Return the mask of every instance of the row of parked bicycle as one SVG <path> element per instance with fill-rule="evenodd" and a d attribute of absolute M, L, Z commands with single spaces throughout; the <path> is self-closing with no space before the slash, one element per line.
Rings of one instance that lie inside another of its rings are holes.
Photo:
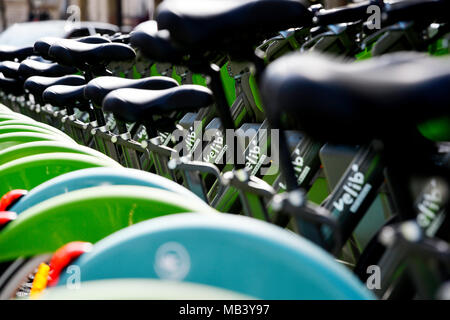
<path fill-rule="evenodd" d="M 158 8 L 156 21 L 147 21 L 128 34 L 71 39 L 41 38 L 31 47 L 0 50 L 1 93 L 0 126 L 0 238 L 0 299 L 24 297 L 56 298 L 247 299 L 436 299 L 448 297 L 450 264 L 448 207 L 450 122 L 449 2 L 444 0 L 368 1 L 331 10 L 290 0 L 189 0 L 165 0 Z M 380 10 L 380 29 L 374 28 L 373 11 Z"/>

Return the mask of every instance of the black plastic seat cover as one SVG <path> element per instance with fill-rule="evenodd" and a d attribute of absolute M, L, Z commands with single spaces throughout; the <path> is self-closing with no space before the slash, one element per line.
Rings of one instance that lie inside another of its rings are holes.
<path fill-rule="evenodd" d="M 85 85 L 74 86 L 64 85 L 57 85 L 47 88 L 43 93 L 43 98 L 44 102 L 57 106 L 61 107 L 68 106 L 75 106 L 79 104 L 86 105 L 87 101 L 84 96 L 84 91 Z"/>
<path fill-rule="evenodd" d="M 182 60 L 182 59 L 185 54 L 180 48 L 176 47 L 170 39 L 170 34 L 168 30 L 161 30 L 159 31 L 154 28 L 155 24 L 144 24 L 131 33 L 131 43 L 134 47 L 139 49 L 145 56 L 159 62 L 169 62 L 176 63 Z"/>
<path fill-rule="evenodd" d="M 31 93 L 36 97 L 41 98 L 44 91 L 48 88 L 56 85 L 60 85 L 77 86 L 85 84 L 85 80 L 82 76 L 74 75 L 68 75 L 60 77 L 51 77 L 35 76 L 28 78 L 25 82 L 24 87 Z"/>
<path fill-rule="evenodd" d="M 128 79 L 117 77 L 108 77 L 99 77 L 89 82 L 85 89 L 85 97 L 90 100 L 96 105 L 101 106 L 104 98 L 109 93 L 115 90 L 123 88 L 132 88 L 156 90 L 166 89 L 178 86 L 177 81 L 172 78 L 159 76 L 140 79 Z"/>
<path fill-rule="evenodd" d="M 151 34 L 156 33 L 158 30 L 158 26 L 156 21 L 154 20 L 149 20 L 139 24 L 135 27 L 131 33 L 133 33 L 139 31 L 144 31 Z"/>
<path fill-rule="evenodd" d="M 212 2 L 208 0 L 165 0 L 158 8 L 156 20 L 160 29 L 168 29 L 173 40 L 191 50 L 198 49 L 206 49 L 216 46 L 223 47 L 245 41 L 255 39 L 255 35 L 280 31 L 293 27 L 299 27 L 312 24 L 313 15 L 300 0 L 222 0 Z"/>
<path fill-rule="evenodd" d="M 111 43 L 89 44 L 80 42 L 73 40 L 66 40 L 62 41 L 58 41 L 51 46 L 49 50 L 49 56 L 57 62 L 63 65 L 82 67 L 87 64 L 92 65 L 105 65 L 113 61 L 126 61 L 135 59 L 136 55 L 135 51 L 130 46 L 119 43 Z"/>
<path fill-rule="evenodd" d="M 31 59 L 26 59 L 20 64 L 19 68 L 19 72 L 25 79 L 34 76 L 58 77 L 66 75 L 75 74 L 77 71 L 74 67 L 63 66 L 56 63 L 48 63 L 35 60 Z"/>
<path fill-rule="evenodd" d="M 324 56 L 292 54 L 277 60 L 268 67 L 263 76 L 261 87 L 261 93 L 268 117 L 301 131 L 319 140 L 340 143 L 365 143 L 375 138 L 400 137 L 402 133 L 413 132 L 419 123 L 435 117 L 448 116 L 450 112 L 450 59 L 433 58 L 418 54 L 403 52 L 354 63 L 345 63 Z"/>
<path fill-rule="evenodd" d="M 21 61 L 32 55 L 33 55 L 33 48 L 32 46 L 20 47 L 8 46 L 0 45 L 0 61 L 13 61 L 17 59 L 17 60 Z"/>
<path fill-rule="evenodd" d="M 152 115 L 162 115 L 167 114 L 173 111 L 181 111 L 185 112 L 192 111 L 211 105 L 213 101 L 212 92 L 206 87 L 195 85 L 184 85 L 177 87 L 163 90 L 127 89 L 120 89 L 112 92 L 105 97 L 103 104 L 103 110 L 114 114 L 118 119 L 128 122 L 139 122 L 152 117 Z"/>
<path fill-rule="evenodd" d="M 110 37 L 111 42 L 117 43 L 121 43 L 128 44 L 130 43 L 130 34 L 117 34 Z"/>
<path fill-rule="evenodd" d="M 23 81 L 19 79 L 13 79 L 2 77 L 0 75 L 0 91 L 2 91 L 7 94 L 11 94 L 17 96 L 23 95 L 25 92 L 24 93 Z"/>
<path fill-rule="evenodd" d="M 20 73 L 19 72 L 20 63 L 9 61 L 4 61 L 0 63 L 0 73 L 1 73 L 7 78 L 20 79 L 21 77 Z"/>
<path fill-rule="evenodd" d="M 446 0 L 410 0 L 408 1 L 401 1 L 389 3 L 386 3 L 384 9 L 384 19 L 386 24 L 390 24 L 401 21 L 427 21 L 431 22 L 434 21 L 450 23 L 450 1 Z"/>
<path fill-rule="evenodd" d="M 380 4 L 380 0 L 367 0 L 355 3 L 344 6 L 340 6 L 335 8 L 324 10 L 326 9 L 319 10 L 315 15 L 314 20 L 316 24 L 326 26 L 326 25 L 344 23 L 355 22 L 359 20 L 367 20 L 371 14 L 367 9 L 371 6 Z"/>
<path fill-rule="evenodd" d="M 46 59 L 50 59 L 48 52 L 51 46 L 52 45 L 59 41 L 63 40 L 65 39 L 54 37 L 44 37 L 35 42 L 34 47 L 34 51 L 38 54 Z M 104 37 L 95 35 L 93 36 L 89 36 L 76 39 L 71 39 L 79 42 L 95 44 L 100 43 L 107 43 L 111 42 L 110 40 Z"/>

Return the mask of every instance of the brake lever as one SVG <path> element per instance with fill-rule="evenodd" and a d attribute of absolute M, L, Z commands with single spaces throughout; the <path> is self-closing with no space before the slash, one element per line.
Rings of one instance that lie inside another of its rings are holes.
<path fill-rule="evenodd" d="M 263 180 L 255 176 L 250 175 L 248 171 L 244 169 L 235 171 L 231 171 L 224 173 L 223 178 L 226 184 L 234 187 L 237 189 L 254 194 L 260 197 L 270 199 L 276 195 L 276 191 L 273 187 Z"/>
<path fill-rule="evenodd" d="M 187 157 L 177 157 L 170 160 L 167 165 L 170 170 L 180 170 L 184 177 L 186 183 L 189 189 L 191 190 L 205 201 L 209 203 L 208 194 L 206 187 L 202 178 L 200 174 L 207 174 L 212 175 L 218 180 L 219 184 L 219 192 L 222 192 L 226 185 L 222 177 L 219 169 L 213 164 L 200 161 L 195 161 L 191 160 Z"/>
<path fill-rule="evenodd" d="M 266 199 L 271 199 L 277 192 L 267 183 L 263 180 L 255 176 L 251 175 L 249 169 L 241 169 L 227 172 L 223 175 L 223 179 L 226 184 L 240 191 L 239 194 L 242 204 L 244 212 L 247 216 L 255 217 L 263 219 L 269 222 L 272 222 L 266 204 Z"/>
<path fill-rule="evenodd" d="M 223 181 L 221 174 L 218 168 L 214 164 L 200 161 L 195 161 L 190 159 L 186 157 L 179 158 L 174 158 L 169 161 L 169 168 L 173 170 L 177 169 L 185 171 L 196 171 L 201 173 L 210 174 L 212 175 L 222 183 Z"/>
<path fill-rule="evenodd" d="M 141 147 L 148 150 L 148 151 L 156 153 L 159 155 L 169 158 L 174 154 L 177 154 L 177 151 L 174 149 L 164 145 L 159 141 L 157 140 L 161 140 L 160 137 L 155 137 L 141 142 Z"/>
<path fill-rule="evenodd" d="M 342 242 L 340 228 L 336 218 L 326 209 L 307 200 L 305 192 L 302 190 L 298 189 L 296 190 L 276 195 L 273 199 L 272 203 L 272 207 L 275 211 L 287 214 L 295 218 L 299 226 L 306 227 L 304 223 L 310 223 L 317 229 L 308 238 L 312 241 L 328 250 L 334 254 L 338 254 L 343 244 Z M 321 230 L 321 226 L 326 226 L 331 229 L 331 234 L 334 241 L 330 249 Z"/>

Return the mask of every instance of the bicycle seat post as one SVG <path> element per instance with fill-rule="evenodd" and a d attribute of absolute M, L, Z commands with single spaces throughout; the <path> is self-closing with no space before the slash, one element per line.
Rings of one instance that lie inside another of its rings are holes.
<path fill-rule="evenodd" d="M 208 76 L 210 80 L 209 86 L 213 93 L 217 112 L 223 125 L 224 131 L 231 130 L 235 132 L 236 128 L 226 97 L 225 89 L 222 82 L 219 65 L 211 63 L 205 63 L 203 58 L 192 58 L 187 65 L 192 71 L 202 73 Z M 242 168 L 243 164 L 238 163 L 239 155 L 243 154 L 244 150 L 241 150 L 239 142 L 236 144 L 238 149 L 235 152 L 233 161 L 235 168 Z"/>
<path fill-rule="evenodd" d="M 223 87 L 221 78 L 220 73 L 220 69 L 217 65 L 213 64 L 205 63 L 200 64 L 200 71 L 204 73 L 210 77 L 210 85 L 211 89 L 214 94 L 217 111 L 225 129 L 229 129 L 236 130 L 235 125 L 226 99 L 226 95 Z M 195 63 L 189 65 L 194 70 L 198 68 Z"/>

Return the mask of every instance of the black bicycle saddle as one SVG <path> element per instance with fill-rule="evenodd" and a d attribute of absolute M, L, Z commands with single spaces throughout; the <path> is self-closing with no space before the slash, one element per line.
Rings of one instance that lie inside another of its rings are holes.
<path fill-rule="evenodd" d="M 164 90 L 126 89 L 119 89 L 108 94 L 103 101 L 103 111 L 112 113 L 120 120 L 133 123 L 149 119 L 154 115 L 168 114 L 174 111 L 181 111 L 185 112 L 194 111 L 211 105 L 213 101 L 213 97 L 212 93 L 208 88 L 197 85 L 185 85 Z"/>
<path fill-rule="evenodd" d="M 72 86 L 68 85 L 56 85 L 46 89 L 42 95 L 44 102 L 60 107 L 71 106 L 71 107 L 79 105 L 87 105 L 88 101 L 84 98 L 84 91 L 85 85 Z"/>
<path fill-rule="evenodd" d="M 135 27 L 131 33 L 133 33 L 139 31 L 145 31 L 149 33 L 154 33 L 158 31 L 158 26 L 156 21 L 154 20 L 149 20 L 139 24 Z"/>
<path fill-rule="evenodd" d="M 370 6 L 377 5 L 380 7 L 384 4 L 382 0 L 367 0 L 360 2 L 351 4 L 331 9 L 324 9 L 320 10 L 316 13 L 314 18 L 314 22 L 319 25 L 327 25 L 343 23 L 355 22 L 361 20 L 367 20 L 372 13 L 368 9 Z"/>
<path fill-rule="evenodd" d="M 96 105 L 101 107 L 103 100 L 107 94 L 115 90 L 123 88 L 132 88 L 156 90 L 166 89 L 178 86 L 177 81 L 172 78 L 159 76 L 140 79 L 130 79 L 106 76 L 107 77 L 99 77 L 89 82 L 86 87 L 84 93 L 86 98 L 92 101 Z"/>
<path fill-rule="evenodd" d="M 23 47 L 5 46 L 4 45 L 0 46 L 0 61 L 14 61 L 16 60 L 21 61 L 32 55 L 33 55 L 33 47 L 29 46 Z"/>
<path fill-rule="evenodd" d="M 271 33 L 294 27 L 298 27 L 312 24 L 313 15 L 301 1 L 287 0 L 231 0 L 215 1 L 213 6 L 209 0 L 194 0 L 190 1 L 180 0 L 166 0 L 158 6 L 156 19 L 159 29 L 169 29 L 172 40 L 191 50 L 204 50 L 219 47 L 226 50 L 229 45 L 238 46 L 242 43 L 254 43 L 256 35 Z"/>
<path fill-rule="evenodd" d="M 48 63 L 31 59 L 26 59 L 20 64 L 19 68 L 19 72 L 24 78 L 28 78 L 32 76 L 58 77 L 62 76 L 76 73 L 78 71 L 72 67 L 63 66 L 56 63 Z"/>
<path fill-rule="evenodd" d="M 417 124 L 435 117 L 448 116 L 450 112 L 450 97 L 449 93 L 450 83 L 450 58 L 433 58 L 420 54 L 402 52 L 398 54 L 387 55 L 355 63 L 347 63 L 316 54 L 291 54 L 277 60 L 266 69 L 262 79 L 261 92 L 267 114 L 275 124 L 290 126 L 307 134 L 316 139 L 330 142 L 355 144 L 368 142 L 375 138 L 381 139 L 406 136 L 415 130 Z"/>
<path fill-rule="evenodd" d="M 29 78 L 25 81 L 24 87 L 37 98 L 41 98 L 44 91 L 48 88 L 56 85 L 60 85 L 77 86 L 85 84 L 85 80 L 82 76 L 74 75 L 67 75 L 60 77 L 53 77 L 33 76 Z"/>
<path fill-rule="evenodd" d="M 1 73 L 7 78 L 19 79 L 21 76 L 19 72 L 20 63 L 9 61 L 2 61 L 4 62 L 0 62 L 0 73 Z"/>
<path fill-rule="evenodd" d="M 34 51 L 41 56 L 46 59 L 52 60 L 51 59 L 48 54 L 50 47 L 57 42 L 65 39 L 54 37 L 44 37 L 35 42 L 34 47 Z M 95 44 L 102 43 L 110 43 L 111 41 L 104 37 L 96 35 L 92 36 L 89 36 L 76 39 L 70 39 L 73 41 L 78 41 L 78 42 Z"/>
<path fill-rule="evenodd" d="M 139 25 L 131 35 L 131 45 L 139 49 L 146 57 L 159 62 L 170 62 L 175 63 L 181 61 L 185 53 L 179 48 L 174 45 L 170 38 L 170 34 L 168 30 L 157 30 L 156 21 L 147 21 L 149 22 Z"/>
<path fill-rule="evenodd" d="M 82 68 L 86 65 L 105 65 L 113 61 L 126 61 L 135 59 L 136 55 L 135 51 L 130 46 L 119 43 L 106 43 L 92 44 L 84 43 L 73 40 L 65 40 L 63 41 L 58 41 L 51 46 L 48 53 L 51 58 L 62 65 L 75 66 Z"/>
<path fill-rule="evenodd" d="M 408 1 L 400 1 L 385 4 L 383 11 L 384 12 L 383 19 L 385 23 L 390 24 L 401 21 L 427 21 L 450 22 L 450 2 L 446 0 L 410 0 Z"/>
<path fill-rule="evenodd" d="M 0 91 L 2 91 L 7 94 L 11 94 L 17 96 L 24 94 L 23 80 L 6 78 L 0 76 Z"/>

